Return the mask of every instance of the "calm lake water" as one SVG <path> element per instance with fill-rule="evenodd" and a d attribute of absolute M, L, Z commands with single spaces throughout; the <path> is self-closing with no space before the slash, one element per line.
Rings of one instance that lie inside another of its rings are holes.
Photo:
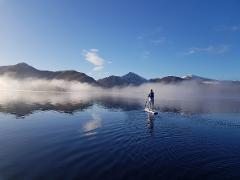
<path fill-rule="evenodd" d="M 175 100 L 162 100 L 156 103 L 159 114 L 155 116 L 151 116 L 143 111 L 144 101 L 137 99 L 92 96 L 88 97 L 75 96 L 71 94 L 61 93 L 6 93 L 2 92 L 0 100 L 0 180 L 29 180 L 82 179 L 171 179 L 240 179 L 240 100 L 236 98 L 213 99 Z"/>

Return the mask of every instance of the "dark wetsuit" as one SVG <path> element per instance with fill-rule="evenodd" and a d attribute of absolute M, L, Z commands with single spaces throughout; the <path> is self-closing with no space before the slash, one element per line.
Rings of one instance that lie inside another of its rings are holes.
<path fill-rule="evenodd" d="M 149 103 L 150 109 L 153 109 L 154 105 L 154 93 L 155 92 L 151 91 L 148 96 L 149 98 Z"/>

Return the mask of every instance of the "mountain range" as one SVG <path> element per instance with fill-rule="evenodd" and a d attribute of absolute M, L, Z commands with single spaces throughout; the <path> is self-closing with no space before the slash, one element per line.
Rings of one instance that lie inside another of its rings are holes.
<path fill-rule="evenodd" d="M 168 76 L 161 78 L 150 79 L 146 79 L 132 72 L 122 76 L 114 76 L 114 75 L 97 80 L 89 76 L 84 73 L 72 70 L 60 71 L 51 71 L 39 70 L 25 63 L 18 63 L 20 64 L 5 66 L 0 66 L 0 75 L 6 75 L 18 79 L 35 78 L 51 80 L 55 79 L 62 80 L 73 81 L 77 81 L 83 83 L 88 83 L 95 86 L 99 86 L 109 88 L 116 86 L 126 86 L 130 85 L 137 86 L 146 83 L 159 83 L 170 84 L 168 83 L 174 84 L 182 82 L 191 81 L 204 84 L 220 84 L 225 83 L 236 84 L 240 84 L 240 81 L 221 81 L 202 77 L 193 75 L 189 75 L 182 77 L 172 76 Z"/>
<path fill-rule="evenodd" d="M 14 78 L 19 79 L 32 78 L 45 79 L 50 80 L 55 79 L 73 81 L 78 81 L 84 83 L 96 84 L 97 82 L 91 77 L 90 77 L 83 73 L 72 70 L 62 71 L 45 71 L 39 70 L 25 63 L 19 63 L 19 64 L 7 66 L 0 66 L 0 75 L 7 75 Z"/>

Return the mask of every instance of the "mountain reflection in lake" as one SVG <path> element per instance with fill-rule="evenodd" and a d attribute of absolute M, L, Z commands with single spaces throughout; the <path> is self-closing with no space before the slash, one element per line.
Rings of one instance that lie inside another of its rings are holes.
<path fill-rule="evenodd" d="M 17 92 L 2 92 L 0 98 L 0 112 L 4 113 L 13 114 L 17 117 L 24 117 L 38 111 L 55 111 L 65 113 L 74 114 L 75 112 L 82 111 L 89 108 L 95 104 L 102 107 L 107 109 L 127 111 L 136 110 L 142 110 L 145 104 L 145 99 L 114 96 L 105 96 L 91 95 L 85 94 L 83 95 L 75 93 L 34 92 L 23 92 L 19 91 Z M 163 99 L 155 101 L 155 106 L 158 111 L 163 112 L 170 112 L 186 114 L 211 113 L 240 113 L 240 99 L 218 99 L 196 98 L 194 99 Z"/>
<path fill-rule="evenodd" d="M 144 112 L 143 108 L 145 103 L 145 98 L 132 98 L 120 96 L 101 96 L 97 94 L 92 94 L 37 92 L 6 92 L 2 91 L 0 99 L 0 179 L 120 179 L 239 179 L 240 157 L 240 100 L 236 98 L 221 98 L 167 99 L 156 99 L 156 109 L 160 112 L 156 117 Z"/>

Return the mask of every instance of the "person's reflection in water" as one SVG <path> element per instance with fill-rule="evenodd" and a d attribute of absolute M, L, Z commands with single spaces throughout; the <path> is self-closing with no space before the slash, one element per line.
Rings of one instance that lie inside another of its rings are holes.
<path fill-rule="evenodd" d="M 148 112 L 147 122 L 147 126 L 150 134 L 153 135 L 154 131 L 154 115 L 153 115 L 149 113 Z"/>

